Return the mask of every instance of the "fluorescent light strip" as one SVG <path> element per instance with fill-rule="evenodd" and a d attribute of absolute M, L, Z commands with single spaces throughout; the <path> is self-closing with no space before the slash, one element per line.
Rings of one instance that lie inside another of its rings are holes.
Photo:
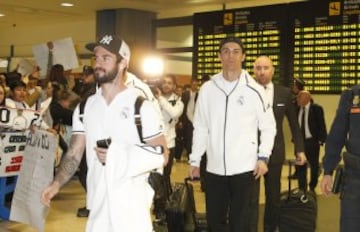
<path fill-rule="evenodd" d="M 60 6 L 66 7 L 70 7 L 74 6 L 74 4 L 65 2 L 64 2 L 60 4 L 62 5 Z"/>

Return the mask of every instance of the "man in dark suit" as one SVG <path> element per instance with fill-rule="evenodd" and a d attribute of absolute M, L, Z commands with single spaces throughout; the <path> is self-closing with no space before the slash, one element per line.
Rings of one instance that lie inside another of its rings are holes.
<path fill-rule="evenodd" d="M 304 152 L 304 144 L 297 118 L 296 106 L 292 102 L 292 94 L 289 88 L 279 85 L 273 84 L 272 80 L 274 73 L 274 69 L 272 61 L 268 56 L 259 56 L 254 63 L 254 74 L 258 83 L 264 86 L 266 96 L 272 105 L 277 127 L 277 133 L 275 139 L 274 146 L 270 158 L 268 167 L 269 171 L 265 176 L 265 197 L 264 232 L 276 231 L 278 226 L 280 206 L 281 176 L 282 166 L 285 159 L 285 146 L 283 130 L 283 120 L 285 115 L 288 120 L 294 142 L 297 161 L 298 165 L 303 165 L 305 163 L 306 159 Z"/>
<path fill-rule="evenodd" d="M 198 85 L 199 85 L 198 81 L 194 79 L 191 83 L 190 88 L 189 90 L 185 90 L 182 95 L 181 100 L 183 101 L 184 107 L 183 113 L 180 118 L 180 120 L 182 123 L 183 130 L 184 146 L 186 150 L 187 154 L 187 158 L 191 152 L 192 143 L 193 131 L 193 119 L 196 101 L 197 99 L 198 89 Z"/>
<path fill-rule="evenodd" d="M 317 186 L 319 174 L 319 156 L 320 146 L 324 144 L 327 136 L 326 124 L 325 123 L 323 108 L 319 105 L 313 102 L 311 95 L 308 91 L 300 91 L 297 97 L 297 103 L 299 107 L 298 114 L 298 118 L 299 124 L 301 128 L 304 140 L 306 157 L 310 164 L 311 172 L 310 182 L 309 183 L 310 191 L 314 191 L 316 186 Z M 306 166 L 296 168 L 298 171 L 298 176 L 299 188 L 303 190 L 307 190 L 306 175 Z"/>

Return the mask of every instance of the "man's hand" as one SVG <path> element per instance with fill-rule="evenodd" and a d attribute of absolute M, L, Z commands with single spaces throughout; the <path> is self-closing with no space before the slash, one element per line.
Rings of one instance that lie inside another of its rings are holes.
<path fill-rule="evenodd" d="M 191 179 L 198 178 L 200 177 L 200 169 L 199 167 L 191 166 L 190 165 L 189 175 Z"/>
<path fill-rule="evenodd" d="M 59 192 L 60 188 L 60 186 L 58 182 L 54 181 L 48 187 L 44 189 L 41 195 L 41 201 L 45 206 L 50 207 L 50 202 L 53 197 Z"/>
<path fill-rule="evenodd" d="M 153 87 L 153 93 L 155 98 L 158 99 L 160 99 L 158 98 L 162 96 L 162 92 L 161 92 L 160 88 L 156 87 Z"/>
<path fill-rule="evenodd" d="M 94 149 L 98 158 L 99 162 L 102 162 L 100 163 L 104 164 L 106 163 L 107 151 L 109 149 L 105 148 L 95 147 Z"/>
<path fill-rule="evenodd" d="M 266 162 L 262 160 L 258 160 L 256 163 L 255 168 L 253 174 L 255 177 L 255 179 L 257 179 L 262 176 L 266 174 L 268 171 L 268 167 Z"/>
<path fill-rule="evenodd" d="M 330 196 L 332 194 L 331 189 L 332 191 L 333 181 L 332 176 L 330 175 L 324 175 L 320 185 L 321 189 L 325 196 Z"/>
<path fill-rule="evenodd" d="M 304 152 L 298 152 L 296 155 L 296 160 L 295 164 L 298 165 L 304 165 L 306 162 L 307 161 L 306 156 Z"/>

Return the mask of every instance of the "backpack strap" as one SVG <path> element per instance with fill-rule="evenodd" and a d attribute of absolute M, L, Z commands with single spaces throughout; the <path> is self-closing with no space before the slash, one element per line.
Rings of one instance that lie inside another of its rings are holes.
<path fill-rule="evenodd" d="M 145 98 L 141 96 L 138 96 L 135 102 L 135 106 L 134 117 L 135 124 L 137 128 L 138 134 L 141 142 L 144 143 L 143 137 L 142 134 L 142 124 L 140 110 L 141 107 L 143 102 L 144 102 Z"/>
<path fill-rule="evenodd" d="M 138 134 L 141 142 L 144 143 L 143 137 L 142 134 L 142 123 L 141 118 L 140 109 L 145 98 L 141 96 L 138 96 L 135 102 L 135 106 L 134 117 L 135 124 L 137 128 Z M 81 122 L 83 122 L 84 114 L 84 110 L 87 99 L 87 98 L 85 99 L 79 103 L 79 118 Z"/>
<path fill-rule="evenodd" d="M 82 123 L 83 123 L 84 113 L 85 103 L 86 105 L 87 98 L 86 98 L 80 102 L 79 105 L 79 118 Z"/>

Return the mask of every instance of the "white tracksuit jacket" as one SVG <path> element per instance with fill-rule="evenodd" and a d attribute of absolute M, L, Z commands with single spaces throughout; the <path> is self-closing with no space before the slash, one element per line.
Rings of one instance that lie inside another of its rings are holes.
<path fill-rule="evenodd" d="M 190 156 L 190 164 L 193 166 L 199 166 L 201 157 L 206 150 L 207 158 L 207 171 L 219 175 L 224 175 L 228 176 L 243 173 L 254 170 L 258 157 L 269 157 L 271 153 L 276 133 L 276 124 L 272 109 L 268 103 L 264 101 L 264 89 L 249 75 L 247 71 L 242 70 L 241 76 L 233 88 L 229 90 L 225 89 L 226 82 L 221 73 L 215 75 L 200 88 L 198 99 L 196 105 L 194 119 L 194 130 L 192 152 Z"/>

